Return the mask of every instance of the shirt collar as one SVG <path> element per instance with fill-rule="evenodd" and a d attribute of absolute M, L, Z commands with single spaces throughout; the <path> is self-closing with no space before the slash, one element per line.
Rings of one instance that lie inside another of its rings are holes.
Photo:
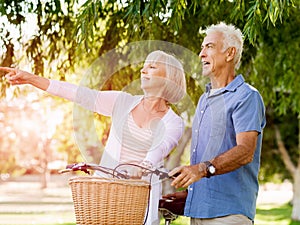
<path fill-rule="evenodd" d="M 235 77 L 233 81 L 228 84 L 228 85 L 224 87 L 222 92 L 228 91 L 233 92 L 241 85 L 245 82 L 245 81 L 242 75 L 240 73 L 239 75 Z M 209 84 L 206 84 L 206 93 L 210 93 L 209 92 L 211 89 L 212 88 L 211 83 L 207 83 Z"/>

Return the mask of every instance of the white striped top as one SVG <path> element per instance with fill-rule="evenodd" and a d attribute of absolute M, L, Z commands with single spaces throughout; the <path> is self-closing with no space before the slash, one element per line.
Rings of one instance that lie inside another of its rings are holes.
<path fill-rule="evenodd" d="M 135 122 L 133 118 L 132 113 L 129 113 L 129 114 L 123 128 L 123 138 L 122 149 L 120 157 L 120 162 L 123 163 L 138 163 L 142 162 L 145 158 L 147 154 L 147 153 L 151 146 L 153 141 L 153 133 L 151 129 L 149 128 L 142 128 L 138 126 Z"/>

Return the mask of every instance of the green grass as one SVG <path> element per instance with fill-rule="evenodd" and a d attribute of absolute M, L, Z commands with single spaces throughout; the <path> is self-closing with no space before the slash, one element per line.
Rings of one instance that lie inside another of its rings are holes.
<path fill-rule="evenodd" d="M 291 218 L 292 208 L 290 204 L 287 203 L 283 205 L 268 205 L 270 204 L 262 205 L 258 206 L 257 211 L 255 222 L 255 225 L 300 225 L 300 222 L 292 221 Z"/>

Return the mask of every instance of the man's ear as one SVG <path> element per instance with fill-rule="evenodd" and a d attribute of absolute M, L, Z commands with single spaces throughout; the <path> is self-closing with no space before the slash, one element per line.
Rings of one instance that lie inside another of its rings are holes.
<path fill-rule="evenodd" d="M 235 47 L 231 47 L 227 49 L 227 53 L 226 62 L 228 62 L 234 59 L 234 57 L 236 53 L 236 48 Z"/>

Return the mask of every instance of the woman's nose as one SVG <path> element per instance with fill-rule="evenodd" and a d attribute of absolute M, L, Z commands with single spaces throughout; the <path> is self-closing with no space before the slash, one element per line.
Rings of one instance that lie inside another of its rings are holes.
<path fill-rule="evenodd" d="M 146 73 L 147 71 L 145 67 L 143 67 L 140 72 L 142 73 Z"/>

